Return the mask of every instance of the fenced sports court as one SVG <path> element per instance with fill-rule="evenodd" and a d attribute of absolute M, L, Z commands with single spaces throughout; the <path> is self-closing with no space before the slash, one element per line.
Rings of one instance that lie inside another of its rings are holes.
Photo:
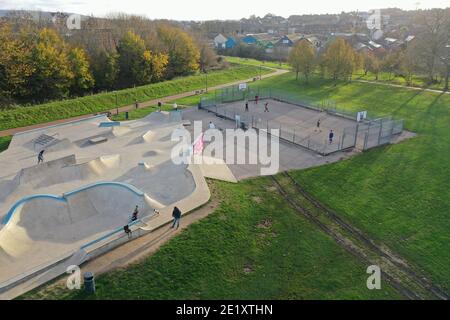
<path fill-rule="evenodd" d="M 200 108 L 213 113 L 220 117 L 235 121 L 244 127 L 267 131 L 268 133 L 275 134 L 271 129 L 279 129 L 278 135 L 281 139 L 315 152 L 321 155 L 328 155 L 332 153 L 357 147 L 360 149 L 365 150 L 391 142 L 394 137 L 403 131 L 403 120 L 395 120 L 390 117 L 375 119 L 368 117 L 357 122 L 359 112 L 350 112 L 346 110 L 339 109 L 333 101 L 322 101 L 318 104 L 310 101 L 302 101 L 285 93 L 267 88 L 258 88 L 254 89 L 249 87 L 240 90 L 239 86 L 233 86 L 215 92 L 215 96 L 201 101 Z M 334 135 L 331 142 L 328 136 L 332 130 Z M 265 112 L 264 107 L 267 102 L 269 112 Z M 248 102 L 248 111 L 245 110 L 245 102 Z M 258 101 L 254 100 L 258 95 Z"/>

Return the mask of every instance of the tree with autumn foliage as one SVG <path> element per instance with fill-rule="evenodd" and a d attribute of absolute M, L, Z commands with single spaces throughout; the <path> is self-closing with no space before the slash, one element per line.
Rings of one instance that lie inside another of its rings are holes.
<path fill-rule="evenodd" d="M 200 53 L 192 38 L 184 31 L 178 28 L 173 27 L 169 25 L 160 25 L 158 29 L 158 36 L 169 56 L 169 61 L 167 69 L 167 74 L 169 78 L 176 76 L 193 73 L 199 70 Z"/>
<path fill-rule="evenodd" d="M 143 80 L 147 83 L 153 83 L 159 81 L 164 77 L 168 63 L 169 63 L 169 56 L 165 53 L 154 53 L 150 50 L 146 50 L 143 55 L 144 63 L 144 75 Z"/>
<path fill-rule="evenodd" d="M 70 87 L 71 94 L 81 94 L 85 92 L 93 87 L 95 82 L 92 74 L 87 56 L 84 50 L 80 48 L 73 48 L 69 53 L 69 58 L 71 69 L 73 76 L 72 83 Z"/>
<path fill-rule="evenodd" d="M 146 48 L 144 40 L 138 35 L 131 31 L 128 31 L 120 41 L 118 48 L 118 67 L 119 71 L 118 82 L 120 87 L 128 87 L 134 85 L 141 85 L 157 81 L 161 79 L 165 73 L 169 60 L 168 54 L 162 53 L 154 53 Z"/>
<path fill-rule="evenodd" d="M 336 38 L 327 48 L 324 54 L 324 59 L 326 67 L 327 73 L 331 76 L 333 80 L 343 79 L 347 80 L 351 79 L 352 74 L 355 68 L 355 54 L 354 50 L 350 44 L 345 40 L 341 38 Z"/>
<path fill-rule="evenodd" d="M 24 36 L 14 37 L 11 31 L 11 27 L 5 23 L 0 26 L 0 95 L 2 95 L 4 99 L 8 99 L 28 94 L 27 83 L 28 79 L 34 71 L 34 67 L 31 63 L 31 49 L 28 45 L 28 41 L 24 41 Z"/>
<path fill-rule="evenodd" d="M 74 75 L 71 69 L 71 64 L 69 58 L 69 49 L 67 45 L 53 29 L 45 28 L 38 32 L 34 46 L 31 51 L 31 64 L 33 68 L 33 72 L 30 76 L 27 84 L 30 89 L 31 97 L 38 101 L 43 101 L 53 99 L 57 99 L 68 96 L 71 85 L 74 78 Z"/>
<path fill-rule="evenodd" d="M 306 39 L 302 39 L 296 43 L 296 44 L 289 53 L 288 62 L 293 70 L 296 74 L 296 79 L 297 81 L 300 73 L 304 75 L 306 82 L 308 82 L 310 74 L 313 72 L 316 64 L 316 53 L 314 48 L 312 44 Z"/>

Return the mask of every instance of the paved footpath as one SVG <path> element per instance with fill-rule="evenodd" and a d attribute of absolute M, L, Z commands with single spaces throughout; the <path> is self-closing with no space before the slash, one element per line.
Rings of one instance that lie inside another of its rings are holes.
<path fill-rule="evenodd" d="M 41 128 L 53 125 L 62 124 L 87 118 L 100 113 L 107 113 L 108 110 L 104 110 L 106 111 L 95 113 L 82 115 L 80 116 L 57 120 L 49 122 L 43 123 L 0 131 L 0 137 L 8 136 L 25 131 Z M 158 102 L 166 103 L 172 101 L 183 98 L 196 95 L 196 90 L 173 95 L 164 97 L 143 102 L 139 103 L 139 107 L 148 107 L 157 105 Z M 215 90 L 238 84 L 245 82 L 252 82 L 254 78 L 248 78 L 250 79 L 236 81 L 215 86 L 208 88 L 210 90 Z M 262 76 L 262 79 L 280 75 L 289 72 L 288 70 L 277 69 L 273 69 L 275 72 L 268 74 Z M 119 107 L 119 112 L 123 112 L 130 111 L 135 109 L 135 104 Z M 109 110 L 112 114 L 116 114 L 117 108 L 112 108 L 114 109 Z"/>

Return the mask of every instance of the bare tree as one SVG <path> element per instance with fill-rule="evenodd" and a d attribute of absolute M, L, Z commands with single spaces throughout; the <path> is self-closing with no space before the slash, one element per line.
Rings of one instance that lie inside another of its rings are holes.
<path fill-rule="evenodd" d="M 450 23 L 450 9 L 434 9 L 421 12 L 417 19 L 418 28 L 420 30 L 415 40 L 416 42 L 416 53 L 419 67 L 421 71 L 427 74 L 430 83 L 435 82 L 435 77 L 439 74 L 444 74 L 444 78 L 447 72 L 443 72 L 442 68 L 448 68 L 448 53 L 447 45 L 449 45 Z M 446 79 L 446 88 L 448 89 L 447 81 Z M 448 80 L 448 74 L 446 78 Z"/>

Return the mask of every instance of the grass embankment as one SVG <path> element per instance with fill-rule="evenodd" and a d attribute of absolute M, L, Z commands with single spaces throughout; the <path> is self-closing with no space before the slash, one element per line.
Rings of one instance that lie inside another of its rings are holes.
<path fill-rule="evenodd" d="M 83 115 L 106 111 L 114 108 L 118 106 L 125 106 L 133 104 L 135 101 L 142 102 L 190 91 L 201 89 L 205 87 L 205 75 L 199 74 L 135 88 L 106 93 L 99 94 L 27 107 L 20 107 L 10 110 L 0 111 L 0 130 L 26 126 L 41 123 Z M 229 69 L 211 72 L 208 75 L 208 85 L 213 86 L 250 78 L 259 74 L 259 67 L 248 65 L 239 65 L 233 64 Z M 264 67 L 262 70 L 263 74 L 274 72 Z"/>
<path fill-rule="evenodd" d="M 364 153 L 347 161 L 302 171 L 295 172 L 295 176 L 309 191 L 378 241 L 383 242 L 404 256 L 450 293 L 449 245 L 450 239 L 450 95 L 354 82 L 350 83 L 340 83 L 335 87 L 331 81 L 314 79 L 308 85 L 296 81 L 291 73 L 274 79 L 262 80 L 258 85 L 272 87 L 286 92 L 301 99 L 318 102 L 324 99 L 332 99 L 342 108 L 354 111 L 367 110 L 372 115 L 392 115 L 397 118 L 403 118 L 407 129 L 417 133 L 418 137 L 397 145 L 391 145 Z"/>
<path fill-rule="evenodd" d="M 22 298 L 33 299 L 43 298 L 50 299 L 259 299 L 390 299 L 400 298 L 393 289 L 383 282 L 382 290 L 368 290 L 366 286 L 366 267 L 290 207 L 276 191 L 270 178 L 260 178 L 236 184 L 212 181 L 210 185 L 214 196 L 220 200 L 220 206 L 208 217 L 196 223 L 161 247 L 156 254 L 125 269 L 98 276 L 96 280 L 97 290 L 95 297 L 86 296 L 82 291 L 72 292 L 62 287 L 37 291 Z"/>
<path fill-rule="evenodd" d="M 12 139 L 12 136 L 7 136 L 5 137 L 0 137 L 0 152 L 1 152 L 7 149 Z"/>

